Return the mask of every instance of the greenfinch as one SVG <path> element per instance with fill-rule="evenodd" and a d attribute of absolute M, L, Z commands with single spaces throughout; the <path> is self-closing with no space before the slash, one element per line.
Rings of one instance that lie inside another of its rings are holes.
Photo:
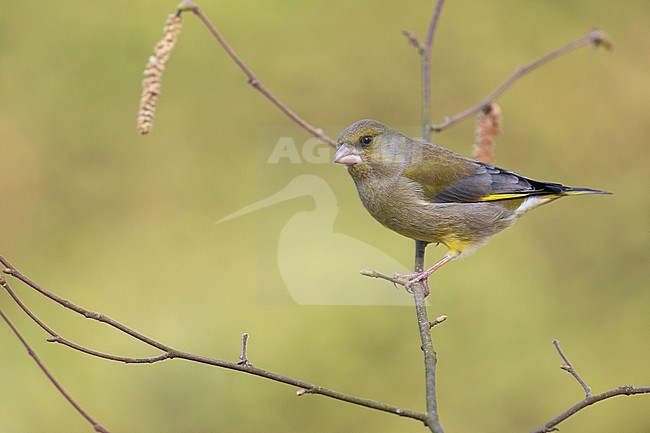
<path fill-rule="evenodd" d="M 609 194 L 608 192 L 585 188 L 568 187 L 558 183 L 536 181 L 506 170 L 463 156 L 431 143 L 414 140 L 375 120 L 361 120 L 347 127 L 339 137 L 334 162 L 344 165 L 354 182 L 364 207 L 382 225 L 404 236 L 425 243 L 444 244 L 448 249 L 446 255 L 433 266 L 421 272 L 410 274 L 395 274 L 395 278 L 408 278 L 407 287 L 421 281 L 427 295 L 429 290 L 427 280 L 431 274 L 445 264 L 461 256 L 470 254 L 483 245 L 494 235 L 513 225 L 519 216 L 534 208 L 565 196 L 585 194 Z"/>

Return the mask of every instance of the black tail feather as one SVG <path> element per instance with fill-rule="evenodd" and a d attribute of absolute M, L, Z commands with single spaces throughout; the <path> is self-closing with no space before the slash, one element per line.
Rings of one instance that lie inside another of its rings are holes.
<path fill-rule="evenodd" d="M 610 192 L 588 188 L 576 187 L 565 187 L 564 185 L 561 193 L 564 195 L 570 195 L 593 194 L 613 194 Z"/>

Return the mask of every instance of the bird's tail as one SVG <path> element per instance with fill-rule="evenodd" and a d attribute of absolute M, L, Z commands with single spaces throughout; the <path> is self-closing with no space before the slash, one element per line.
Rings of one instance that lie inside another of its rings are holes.
<path fill-rule="evenodd" d="M 527 197 L 515 211 L 517 215 L 521 215 L 530 210 L 565 196 L 592 194 L 612 194 L 609 192 L 588 188 L 574 187 L 569 187 L 559 184 L 544 183 L 543 185 L 546 191 L 540 194 L 534 194 Z"/>
<path fill-rule="evenodd" d="M 613 194 L 610 192 L 588 188 L 574 187 L 563 187 L 561 195 L 572 195 L 595 194 Z"/>

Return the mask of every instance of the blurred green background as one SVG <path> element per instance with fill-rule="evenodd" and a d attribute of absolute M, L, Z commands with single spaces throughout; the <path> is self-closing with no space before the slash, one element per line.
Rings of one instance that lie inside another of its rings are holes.
<path fill-rule="evenodd" d="M 282 229 L 292 216 L 315 209 L 315 199 L 305 195 L 219 225 L 214 222 L 279 190 L 298 175 L 317 175 L 334 191 L 338 208 L 333 227 L 323 225 L 324 233 L 348 235 L 410 266 L 413 243 L 379 226 L 362 208 L 351 180 L 341 167 L 330 164 L 264 164 L 279 136 L 292 136 L 300 146 L 309 137 L 254 91 L 197 19 L 189 15 L 167 70 L 153 134 L 142 138 L 134 132 L 142 69 L 174 1 L 62 2 L 3 2 L 0 18 L 0 195 L 2 199 L 0 252 L 23 272 L 60 295 L 90 309 L 100 311 L 172 346 L 210 356 L 237 361 L 241 332 L 251 333 L 249 355 L 254 365 L 353 394 L 419 410 L 424 408 L 422 363 L 414 311 L 408 307 L 297 305 L 285 294 L 275 261 Z M 615 195 L 567 199 L 532 212 L 469 259 L 450 265 L 434 276 L 431 317 L 446 313 L 451 319 L 433 332 L 439 356 L 439 403 L 442 422 L 448 432 L 529 432 L 581 399 L 582 390 L 560 367 L 551 343 L 555 337 L 596 393 L 622 384 L 650 384 L 649 214 L 650 3 L 646 1 L 449 1 L 445 6 L 433 52 L 433 121 L 458 112 L 486 95 L 517 67 L 597 27 L 610 33 L 614 51 L 582 49 L 533 73 L 501 98 L 504 134 L 497 138 L 497 164 L 535 178 L 614 191 Z M 334 137 L 350 122 L 373 117 L 416 136 L 420 117 L 420 68 L 418 55 L 399 32 L 409 28 L 423 37 L 434 4 L 425 0 L 240 1 L 202 1 L 201 6 L 264 84 L 301 115 Z M 292 388 L 234 372 L 174 360 L 148 366 L 124 365 L 93 358 L 45 342 L 45 336 L 1 293 L 0 304 L 71 394 L 96 418 L 113 432 L 423 432 L 419 423 L 316 396 L 296 397 Z M 92 429 L 62 400 L 4 325 L 0 327 L 0 430 L 7 432 L 86 432 Z M 44 300 L 13 283 L 30 307 L 64 336 L 96 349 L 124 355 L 145 356 L 156 352 Z M 648 433 L 650 397 L 611 399 L 573 417 L 561 426 L 562 431 Z M 350 291 L 367 282 L 355 272 L 373 264 L 346 249 L 314 242 L 305 231 L 305 251 L 313 250 L 321 271 L 316 277 L 297 266 L 294 275 L 305 287 L 340 286 L 342 272 L 356 275 L 342 281 Z M 434 138 L 437 143 L 469 155 L 475 128 L 471 119 Z M 428 263 L 443 255 L 443 248 L 428 248 Z M 389 283 L 372 281 L 379 291 Z"/>

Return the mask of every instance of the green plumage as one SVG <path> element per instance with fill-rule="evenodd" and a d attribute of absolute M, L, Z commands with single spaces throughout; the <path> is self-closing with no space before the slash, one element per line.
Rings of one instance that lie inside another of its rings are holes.
<path fill-rule="evenodd" d="M 411 139 L 375 120 L 361 120 L 348 127 L 339 137 L 335 162 L 344 164 L 355 183 L 362 202 L 371 215 L 384 226 L 407 237 L 420 241 L 445 244 L 450 250 L 448 254 L 456 257 L 462 253 L 470 253 L 487 242 L 490 237 L 512 225 L 520 215 L 533 208 L 566 195 L 587 194 L 607 194 L 606 192 L 584 188 L 572 188 L 560 184 L 536 181 L 512 172 L 465 157 L 433 144 Z"/>

